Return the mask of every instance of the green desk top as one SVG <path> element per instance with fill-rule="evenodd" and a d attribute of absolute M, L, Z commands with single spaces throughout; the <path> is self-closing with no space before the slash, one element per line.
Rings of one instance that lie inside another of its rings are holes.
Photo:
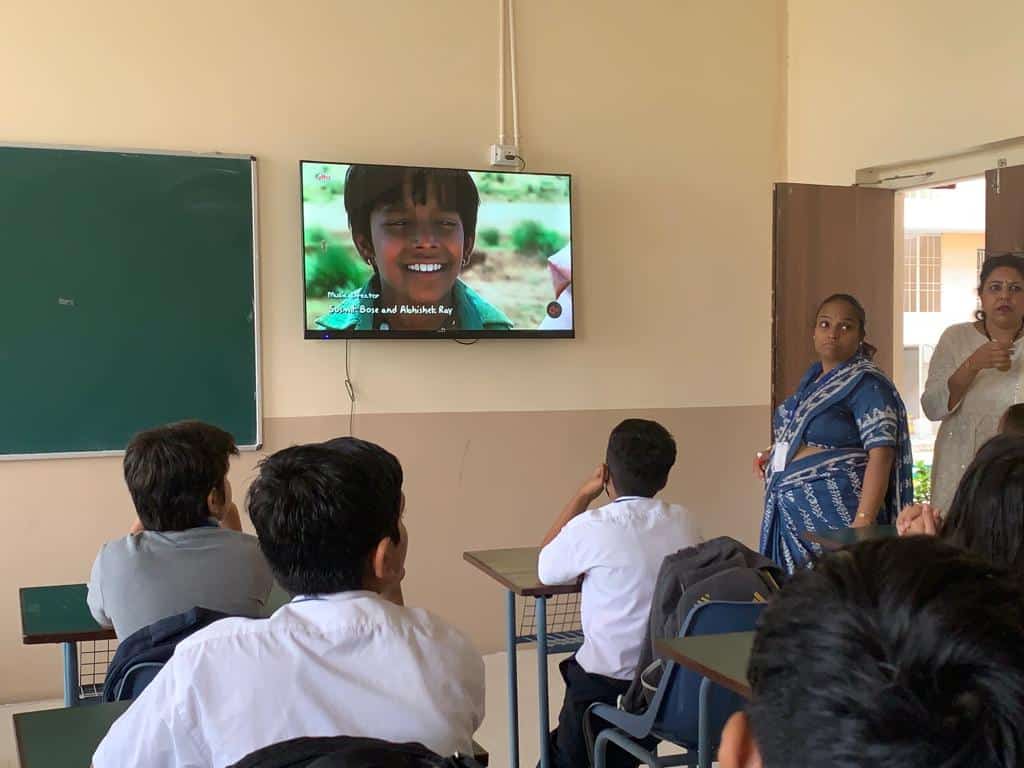
<path fill-rule="evenodd" d="M 85 584 L 20 588 L 20 597 L 23 643 L 28 644 L 60 643 L 71 641 L 87 641 L 115 639 L 114 630 L 101 627 L 92 617 L 86 602 L 87 588 Z M 275 582 L 267 601 L 266 611 L 268 615 L 291 599 Z"/>
<path fill-rule="evenodd" d="M 24 644 L 57 643 L 72 641 L 114 639 L 115 635 L 112 629 L 103 628 L 92 618 L 86 602 L 87 588 L 84 584 L 49 586 L 23 588 L 19 589 L 23 640 Z"/>
<path fill-rule="evenodd" d="M 521 596 L 550 596 L 558 594 L 572 594 L 580 591 L 582 579 L 567 585 L 545 585 L 541 583 L 537 574 L 537 564 L 540 550 L 537 546 L 464 552 L 463 556 L 465 560 L 496 580 L 511 591 Z"/>
<path fill-rule="evenodd" d="M 656 648 L 668 658 L 709 678 L 713 681 L 749 699 L 751 691 L 747 678 L 747 669 L 755 632 L 740 632 L 724 634 L 695 636 L 656 641 Z"/>
<path fill-rule="evenodd" d="M 130 702 L 87 704 L 73 707 L 15 714 L 13 718 L 17 749 L 21 768 L 88 768 L 94 751 L 114 721 L 126 710 Z"/>
<path fill-rule="evenodd" d="M 13 716 L 17 748 L 21 768 L 87 768 L 97 747 L 115 720 L 127 709 L 131 702 L 119 702 L 81 705 L 75 707 L 55 709 L 17 714 Z M 474 741 L 473 746 L 474 756 L 482 765 L 487 766 L 489 762 L 489 755 L 483 747 Z"/>
<path fill-rule="evenodd" d="M 807 541 L 819 544 L 825 549 L 832 550 L 865 541 L 895 537 L 897 533 L 894 525 L 881 525 L 855 528 L 846 528 L 803 533 L 802 537 Z"/>

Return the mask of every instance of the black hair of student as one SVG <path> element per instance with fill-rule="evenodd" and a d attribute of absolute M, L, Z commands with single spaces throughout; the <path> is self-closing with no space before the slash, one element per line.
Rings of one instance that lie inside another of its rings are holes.
<path fill-rule="evenodd" d="M 290 594 L 330 594 L 364 588 L 370 557 L 385 536 L 399 543 L 403 472 L 397 458 L 378 445 L 349 436 L 324 443 L 295 446 L 277 452 L 261 462 L 258 476 L 250 487 L 247 502 L 249 514 L 258 535 L 260 547 L 280 585 Z"/>
<path fill-rule="evenodd" d="M 672 435 L 661 425 L 653 421 L 641 419 L 627 419 L 615 427 L 609 437 L 606 460 L 615 489 L 621 495 L 647 497 L 652 497 L 664 488 L 677 456 L 677 447 Z"/>
<path fill-rule="evenodd" d="M 1019 403 L 1010 406 L 1004 413 L 1000 423 L 1000 433 L 1006 435 L 1012 435 L 1020 437 L 1024 437 L 1024 403 Z"/>
<path fill-rule="evenodd" d="M 998 435 L 983 444 L 962 477 L 944 521 L 940 535 L 946 541 L 979 554 L 1000 567 L 1006 568 L 1024 581 L 1024 436 Z"/>
<path fill-rule="evenodd" d="M 861 334 L 860 353 L 870 360 L 877 352 L 877 348 L 865 340 L 867 332 L 866 321 L 866 312 L 860 301 L 850 294 L 842 293 L 837 293 L 831 295 L 820 303 L 815 313 L 816 318 L 827 304 L 834 302 L 846 303 L 853 311 L 860 326 Z"/>
<path fill-rule="evenodd" d="M 1024 595 L 1020 582 L 981 558 L 932 537 L 912 536 L 867 542 L 818 559 L 813 568 L 797 572 L 765 609 L 755 639 L 747 673 L 754 694 L 746 710 L 765 768 L 797 768 L 895 766 L 902 768 L 999 768 L 1024 764 Z"/>
<path fill-rule="evenodd" d="M 1024 256 L 1015 253 L 1008 252 L 984 258 L 980 272 L 978 286 L 978 295 L 981 296 L 985 284 L 995 269 L 1006 267 L 1015 270 L 1024 282 Z M 983 322 L 986 317 L 985 312 L 979 308 L 975 313 L 976 319 Z"/>
<path fill-rule="evenodd" d="M 377 165 L 351 165 L 346 174 L 344 201 L 352 237 L 362 236 L 370 240 L 370 215 L 379 206 L 401 203 L 408 189 L 414 203 L 425 204 L 430 189 L 434 191 L 439 204 L 456 211 L 460 217 L 466 238 L 475 237 L 477 218 L 480 199 L 477 188 L 470 174 L 465 170 Z"/>
<path fill-rule="evenodd" d="M 147 531 L 178 531 L 202 525 L 210 515 L 208 496 L 213 490 L 222 494 L 231 456 L 239 454 L 234 438 L 227 432 L 215 426 L 197 421 L 183 421 L 141 432 L 135 435 L 127 446 L 123 462 L 124 477 L 139 518 Z"/>

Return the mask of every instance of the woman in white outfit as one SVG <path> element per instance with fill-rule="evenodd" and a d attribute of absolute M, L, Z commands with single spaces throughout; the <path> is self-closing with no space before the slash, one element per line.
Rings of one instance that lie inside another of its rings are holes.
<path fill-rule="evenodd" d="M 1021 400 L 1024 395 L 1021 378 L 1024 368 L 1021 352 L 1024 317 L 1024 257 L 1006 254 L 987 259 L 982 268 L 979 291 L 982 307 L 975 322 L 952 325 L 943 333 L 932 356 L 926 387 L 921 399 L 923 410 L 929 419 L 942 422 L 936 442 L 932 476 L 932 504 L 943 512 L 948 510 L 961 476 L 980 446 L 998 431 L 1000 418 L 1009 406 Z"/>

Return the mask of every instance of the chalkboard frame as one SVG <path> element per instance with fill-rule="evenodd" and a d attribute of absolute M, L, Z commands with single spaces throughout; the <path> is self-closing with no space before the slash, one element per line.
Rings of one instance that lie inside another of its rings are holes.
<path fill-rule="evenodd" d="M 238 449 L 243 452 L 256 452 L 263 448 L 263 408 L 261 320 L 260 259 L 258 173 L 257 157 L 252 154 L 227 153 L 214 151 L 202 152 L 179 150 L 92 146 L 84 145 L 8 142 L 0 142 L 0 148 L 11 149 L 29 149 L 92 152 L 108 154 L 129 154 L 178 157 L 244 160 L 250 163 L 252 228 L 253 321 L 254 343 L 255 443 L 239 445 Z M 0 453 L 0 462 L 38 460 L 113 457 L 124 456 L 124 449 L 102 449 L 96 450 L 58 451 L 38 453 Z"/>

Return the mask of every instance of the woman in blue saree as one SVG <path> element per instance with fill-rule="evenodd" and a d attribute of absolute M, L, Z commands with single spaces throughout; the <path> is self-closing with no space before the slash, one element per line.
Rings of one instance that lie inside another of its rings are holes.
<path fill-rule="evenodd" d="M 773 420 L 774 443 L 769 455 L 759 454 L 758 465 L 766 481 L 765 509 L 760 538 L 760 551 L 792 573 L 820 549 L 801 538 L 803 533 L 829 529 L 893 523 L 902 507 L 913 502 L 911 449 L 905 407 L 894 385 L 871 359 L 875 350 L 865 340 L 866 316 L 862 306 L 853 296 L 838 294 L 827 298 L 818 309 L 814 334 L 815 349 L 819 357 L 804 376 L 796 393 L 779 406 Z"/>

